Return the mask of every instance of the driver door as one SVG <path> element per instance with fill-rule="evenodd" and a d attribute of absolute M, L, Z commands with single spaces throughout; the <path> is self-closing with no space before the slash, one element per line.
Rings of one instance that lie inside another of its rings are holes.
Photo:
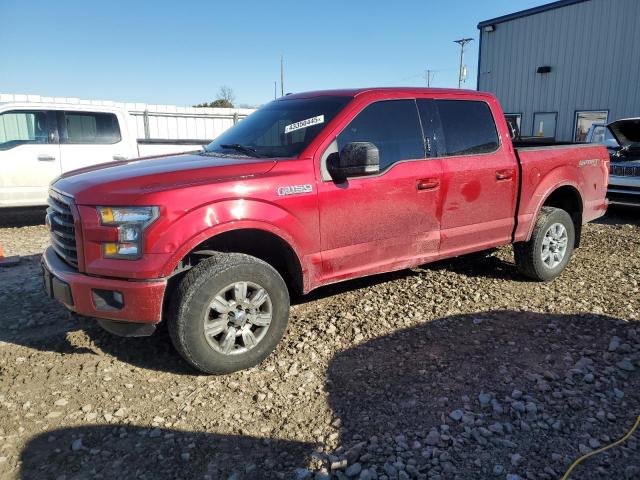
<path fill-rule="evenodd" d="M 55 118 L 50 111 L 36 109 L 13 110 L 0 113 L 0 207 L 47 205 L 49 183 L 61 174 L 60 153 L 55 124 Z"/>
<path fill-rule="evenodd" d="M 378 174 L 353 178 L 338 183 L 326 175 L 326 165 L 321 165 L 322 179 L 318 185 L 322 258 L 322 283 L 364 275 L 404 268 L 421 263 L 437 254 L 440 240 L 438 206 L 440 197 L 439 180 L 441 167 L 439 160 L 426 157 L 424 138 L 415 99 L 390 99 L 367 104 L 348 124 L 324 153 L 320 162 L 325 162 L 329 153 L 340 151 L 350 142 L 371 142 L 378 148 L 380 157 L 380 170 Z"/>

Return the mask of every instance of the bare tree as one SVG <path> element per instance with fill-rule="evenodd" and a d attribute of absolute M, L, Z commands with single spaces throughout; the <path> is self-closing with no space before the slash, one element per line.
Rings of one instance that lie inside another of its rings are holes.
<path fill-rule="evenodd" d="M 212 102 L 207 102 L 196 105 L 193 106 L 197 107 L 230 108 L 234 108 L 235 95 L 232 88 L 227 86 L 221 86 L 217 94 L 217 98 Z"/>
<path fill-rule="evenodd" d="M 224 100 L 233 105 L 233 104 L 235 100 L 235 95 L 231 87 L 224 85 L 222 86 L 221 86 L 218 92 L 217 97 L 218 100 Z"/>

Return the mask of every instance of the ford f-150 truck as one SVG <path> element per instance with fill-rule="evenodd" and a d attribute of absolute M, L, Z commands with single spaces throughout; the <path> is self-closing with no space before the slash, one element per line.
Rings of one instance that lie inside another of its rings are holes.
<path fill-rule="evenodd" d="M 197 153 L 111 163 L 65 173 L 51 185 L 47 218 L 52 243 L 42 257 L 45 291 L 77 314 L 96 318 L 105 329 L 120 335 L 137 336 L 150 335 L 160 321 L 165 320 L 175 347 L 192 366 L 206 373 L 226 373 L 256 365 L 272 351 L 287 329 L 290 294 L 304 293 L 331 283 L 404 268 L 513 243 L 517 266 L 523 274 L 539 282 L 554 279 L 562 272 L 580 241 L 582 225 L 605 214 L 609 157 L 604 147 L 595 145 L 514 148 L 500 104 L 491 94 L 457 90 L 408 88 L 377 88 L 289 94 L 262 107 Z"/>

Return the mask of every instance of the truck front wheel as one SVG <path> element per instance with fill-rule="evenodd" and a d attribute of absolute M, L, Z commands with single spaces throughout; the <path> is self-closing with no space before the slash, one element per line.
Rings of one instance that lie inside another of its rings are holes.
<path fill-rule="evenodd" d="M 201 262 L 187 273 L 178 286 L 171 300 L 168 327 L 173 344 L 184 359 L 198 370 L 211 374 L 225 374 L 252 367 L 261 362 L 274 350 L 287 328 L 290 300 L 285 282 L 275 269 L 261 260 L 244 254 L 222 253 Z"/>
<path fill-rule="evenodd" d="M 569 214 L 561 209 L 550 207 L 543 207 L 536 221 L 530 241 L 514 243 L 514 255 L 518 269 L 523 275 L 538 281 L 549 281 L 560 275 L 570 260 L 575 245 L 575 230 L 573 222 Z"/>

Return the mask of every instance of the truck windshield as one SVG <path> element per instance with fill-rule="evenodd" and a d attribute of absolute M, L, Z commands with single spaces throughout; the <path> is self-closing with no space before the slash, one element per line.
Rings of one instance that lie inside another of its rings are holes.
<path fill-rule="evenodd" d="M 303 150 L 352 98 L 345 96 L 318 96 L 320 97 L 291 99 L 284 98 L 271 102 L 246 118 L 205 147 L 205 152 L 215 153 L 236 154 L 244 156 L 289 158 L 298 156 Z"/>

